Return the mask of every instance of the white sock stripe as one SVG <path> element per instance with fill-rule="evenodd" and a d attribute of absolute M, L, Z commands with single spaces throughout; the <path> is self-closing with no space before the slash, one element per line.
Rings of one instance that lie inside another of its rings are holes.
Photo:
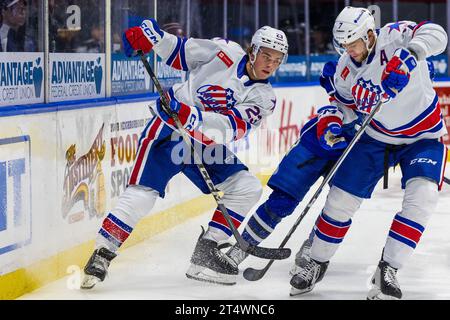
<path fill-rule="evenodd" d="M 257 213 L 253 216 L 257 222 L 267 231 L 271 233 L 275 230 L 269 226 L 261 219 Z"/>
<path fill-rule="evenodd" d="M 415 227 L 411 225 L 401 221 L 395 218 L 394 219 L 395 221 L 414 230 L 415 230 L 421 234 L 424 233 L 419 229 L 418 229 Z M 415 223 L 419 224 L 416 222 L 415 222 Z M 390 229 L 391 231 L 393 230 L 391 229 Z"/>
<path fill-rule="evenodd" d="M 261 238 L 254 233 L 249 226 L 246 226 L 245 231 L 247 231 L 253 239 L 259 242 L 262 242 L 264 239 Z"/>
<path fill-rule="evenodd" d="M 338 236 L 332 236 L 322 231 L 318 228 L 314 231 L 317 232 L 318 232 L 324 236 L 328 238 L 330 238 L 338 240 L 343 240 L 345 236 L 346 235 L 342 236 L 336 237 Z"/>
<path fill-rule="evenodd" d="M 345 229 L 349 229 L 350 227 L 350 225 L 345 226 L 341 226 L 333 224 L 333 223 L 326 220 L 321 216 L 320 219 L 329 226 L 333 227 L 331 228 Z M 316 228 L 318 228 L 318 225 L 316 225 Z M 338 221 L 335 222 L 339 223 Z"/>
<path fill-rule="evenodd" d="M 419 243 L 409 237 L 403 234 L 401 234 L 391 229 L 388 231 L 391 232 L 399 236 L 400 237 L 404 238 L 410 241 L 415 243 L 416 245 Z"/>

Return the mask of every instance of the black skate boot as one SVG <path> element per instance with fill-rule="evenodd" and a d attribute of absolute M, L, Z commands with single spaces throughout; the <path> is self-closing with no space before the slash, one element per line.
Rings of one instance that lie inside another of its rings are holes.
<path fill-rule="evenodd" d="M 105 278 L 107 274 L 107 270 L 110 264 L 111 260 L 117 256 L 116 254 L 103 247 L 95 250 L 86 265 L 84 269 L 85 276 L 81 285 L 81 289 L 90 289 L 94 287 L 98 282 L 102 282 Z"/>
<path fill-rule="evenodd" d="M 236 282 L 236 277 L 238 273 L 238 268 L 236 263 L 229 257 L 219 249 L 215 241 L 203 238 L 205 232 L 203 228 L 197 243 L 193 254 L 191 258 L 191 265 L 186 273 L 186 277 L 192 279 L 226 285 L 234 285 Z"/>
<path fill-rule="evenodd" d="M 310 258 L 310 261 L 303 267 L 299 269 L 299 273 L 295 274 L 292 278 L 290 282 L 292 286 L 290 296 L 293 296 L 305 293 L 311 291 L 314 287 L 316 283 L 320 281 L 323 277 L 327 269 L 329 262 L 319 262 Z"/>
<path fill-rule="evenodd" d="M 397 269 L 393 268 L 385 261 L 381 260 L 371 280 L 372 287 L 367 296 L 367 300 L 396 300 L 401 299 L 402 293 L 398 282 L 396 277 L 397 273 Z"/>
<path fill-rule="evenodd" d="M 226 253 L 226 255 L 232 259 L 236 264 L 238 267 L 249 255 L 249 254 L 242 250 L 236 242 Z"/>
<path fill-rule="evenodd" d="M 295 262 L 291 269 L 289 273 L 292 277 L 293 276 L 297 274 L 300 273 L 301 269 L 305 267 L 310 261 L 311 260 L 310 255 L 311 253 L 312 239 L 307 238 L 303 243 L 301 247 L 297 253 L 295 257 Z M 320 282 L 321 278 L 317 280 Z"/>

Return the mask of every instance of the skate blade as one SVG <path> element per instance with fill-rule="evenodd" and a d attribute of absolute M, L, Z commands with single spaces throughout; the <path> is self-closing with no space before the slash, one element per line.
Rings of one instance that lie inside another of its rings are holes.
<path fill-rule="evenodd" d="M 213 283 L 223 285 L 236 285 L 236 275 L 229 275 L 218 273 L 210 269 L 196 265 L 192 264 L 186 273 L 187 278 L 196 280 L 201 281 Z"/>
<path fill-rule="evenodd" d="M 369 292 L 366 299 L 369 300 L 400 300 L 396 297 L 392 296 L 383 294 L 380 289 L 381 288 L 375 287 L 373 287 Z"/>
<path fill-rule="evenodd" d="M 298 289 L 294 287 L 291 287 L 290 294 L 290 296 L 295 296 L 307 293 L 311 291 L 312 291 L 313 287 L 309 287 L 305 289 Z"/>
<path fill-rule="evenodd" d="M 100 283 L 100 279 L 94 276 L 90 275 L 85 275 L 82 283 L 81 284 L 80 288 L 83 289 L 92 289 L 99 281 Z"/>

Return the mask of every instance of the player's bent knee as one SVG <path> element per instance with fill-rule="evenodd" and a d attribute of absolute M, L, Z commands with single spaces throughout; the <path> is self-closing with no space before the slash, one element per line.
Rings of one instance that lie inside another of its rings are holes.
<path fill-rule="evenodd" d="M 227 208 L 242 215 L 246 215 L 249 211 L 259 200 L 262 194 L 262 187 L 260 181 L 246 170 L 243 170 L 236 173 L 217 186 L 219 190 L 224 192 L 222 199 Z"/>
<path fill-rule="evenodd" d="M 257 202 L 262 194 L 262 186 L 258 178 L 257 178 L 249 172 L 245 170 L 243 170 L 236 173 L 227 179 L 222 184 L 218 185 L 219 189 L 224 192 L 224 197 L 229 197 L 227 196 L 244 198 L 249 201 Z"/>
<path fill-rule="evenodd" d="M 263 188 L 259 179 L 254 176 L 249 174 L 251 178 L 250 177 L 248 183 L 247 181 L 246 190 L 247 188 L 249 198 L 255 203 L 259 200 L 263 192 Z"/>
<path fill-rule="evenodd" d="M 130 185 L 119 198 L 115 208 L 113 212 L 119 215 L 127 217 L 130 223 L 135 224 L 138 220 L 142 218 L 149 213 L 157 199 L 159 195 L 158 191 L 147 187 L 136 185 Z"/>
<path fill-rule="evenodd" d="M 354 214 L 359 208 L 364 198 L 357 197 L 335 186 L 332 186 L 329 193 L 323 210 L 325 214 L 336 221 L 345 222 L 352 218 Z"/>
<path fill-rule="evenodd" d="M 299 201 L 283 191 L 275 189 L 270 195 L 268 199 L 265 204 L 265 209 L 280 218 L 283 218 L 292 214 L 295 209 L 298 205 Z"/>
<path fill-rule="evenodd" d="M 439 196 L 438 186 L 436 182 L 423 177 L 416 177 L 407 181 L 405 189 L 405 193 L 402 208 L 403 215 L 420 220 L 425 219 L 435 211 Z"/>
<path fill-rule="evenodd" d="M 263 189 L 259 180 L 255 177 L 252 178 L 254 179 L 249 180 L 247 185 L 246 186 L 246 191 L 241 195 L 243 195 L 243 199 L 248 202 L 248 205 L 249 209 L 255 205 L 259 200 L 260 199 L 263 192 Z"/>

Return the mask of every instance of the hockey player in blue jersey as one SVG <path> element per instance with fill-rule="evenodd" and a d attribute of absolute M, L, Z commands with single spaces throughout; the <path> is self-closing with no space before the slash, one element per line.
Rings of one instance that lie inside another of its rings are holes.
<path fill-rule="evenodd" d="M 302 127 L 299 138 L 283 158 L 274 173 L 268 181 L 268 185 L 273 191 L 265 202 L 259 206 L 255 213 L 250 217 L 242 235 L 245 240 L 252 244 L 256 245 L 268 237 L 283 218 L 291 215 L 314 183 L 322 176 L 326 175 L 354 135 L 362 117 L 352 110 L 351 106 L 344 106 L 336 107 L 335 103 L 333 78 L 335 73 L 337 61 L 331 61 L 326 63 L 321 74 L 320 81 L 321 86 L 325 89 L 330 97 L 331 104 L 318 109 L 317 116 L 309 121 Z M 227 253 L 238 265 L 248 256 L 236 243 Z M 300 258 L 303 252 L 297 255 L 296 263 L 301 265 Z"/>
<path fill-rule="evenodd" d="M 276 104 L 276 98 L 268 79 L 287 58 L 288 49 L 287 38 L 282 31 L 266 26 L 258 29 L 252 37 L 251 46 L 246 53 L 237 43 L 224 39 L 208 39 L 181 38 L 161 30 L 154 19 L 148 19 L 139 26 L 126 30 L 123 36 L 124 51 L 128 57 L 141 49 L 145 54 L 153 50 L 169 67 L 190 72 L 187 81 L 175 84 L 167 93 L 172 111 L 176 112 L 187 133 L 195 140 L 195 148 L 201 150 L 205 167 L 217 189 L 223 192 L 222 201 L 226 207 L 236 228 L 244 220 L 245 216 L 258 201 L 262 191 L 261 183 L 236 156 L 224 144 L 246 137 L 260 126 L 261 121 L 272 114 Z M 164 111 L 159 98 L 151 107 L 156 115 L 150 119 L 141 135 L 135 161 L 126 190 L 119 198 L 115 206 L 103 221 L 96 239 L 95 249 L 86 266 L 82 288 L 90 289 L 98 282 L 104 280 L 111 260 L 115 258 L 119 248 L 129 236 L 140 219 L 150 213 L 158 197 L 164 198 L 167 183 L 178 173 L 182 173 L 206 194 L 210 191 L 191 155 L 187 151 L 172 118 Z M 201 234 L 194 249 L 186 276 L 193 279 L 228 284 L 238 271 L 234 262 L 218 249 L 218 242 L 227 240 L 233 233 L 218 208 L 214 213 L 206 231 Z"/>
<path fill-rule="evenodd" d="M 379 30 L 375 29 L 374 18 L 368 10 L 363 8 L 346 7 L 337 17 L 333 30 L 333 37 L 347 52 L 339 59 L 334 80 L 335 96 L 342 105 L 355 104 L 360 112 L 371 112 L 371 108 L 383 97 L 384 102 L 381 110 L 376 114 L 359 141 L 354 146 L 331 181 L 332 186 L 321 214 L 316 224 L 310 252 L 310 261 L 298 270 L 291 280 L 291 295 L 303 294 L 312 290 L 317 282 L 323 278 L 329 263 L 351 225 L 351 219 L 365 198 L 370 198 L 376 184 L 391 166 L 400 165 L 402 172 L 402 186 L 405 190 L 401 211 L 395 215 L 376 270 L 371 280 L 372 286 L 366 299 L 401 299 L 402 293 L 397 278 L 397 271 L 404 266 L 418 244 L 427 222 L 436 206 L 443 178 L 447 151 L 440 138 L 446 133 L 436 93 L 432 86 L 426 61 L 427 57 L 438 54 L 446 49 L 447 35 L 441 26 L 429 22 L 415 23 L 407 20 L 389 24 Z"/>

